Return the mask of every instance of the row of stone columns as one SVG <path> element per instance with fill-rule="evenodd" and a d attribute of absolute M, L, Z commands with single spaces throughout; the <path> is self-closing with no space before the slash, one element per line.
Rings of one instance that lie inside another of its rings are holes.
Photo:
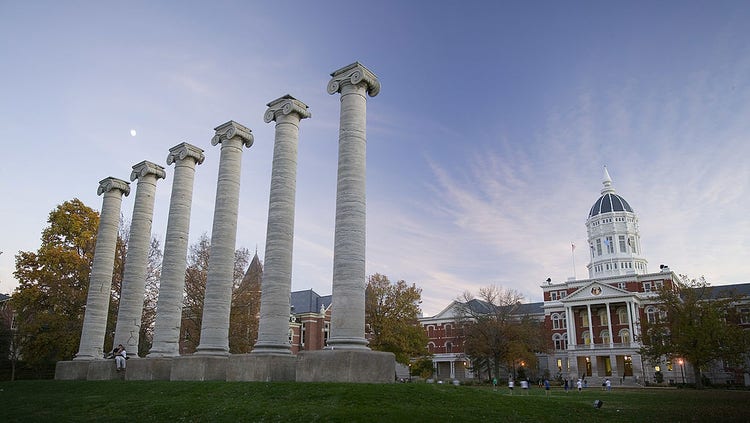
<path fill-rule="evenodd" d="M 364 334 L 366 204 L 365 199 L 366 97 L 378 95 L 380 85 L 375 75 L 359 63 L 355 62 L 332 73 L 327 89 L 330 94 L 341 93 L 341 102 L 332 293 L 333 301 L 331 332 L 327 350 L 369 350 Z M 290 356 L 291 352 L 287 337 L 290 302 L 299 122 L 310 116 L 307 105 L 288 95 L 269 103 L 263 120 L 276 123 L 258 340 L 252 354 L 258 356 Z M 224 357 L 229 355 L 228 336 L 238 212 L 242 149 L 253 144 L 252 131 L 232 120 L 216 128 L 211 145 L 222 144 L 200 341 L 195 356 Z M 203 150 L 183 142 L 171 149 L 166 162 L 175 166 L 153 343 L 149 358 L 178 357 L 178 348 L 192 195 L 195 167 L 204 161 Z M 134 355 L 137 351 L 141 320 L 156 182 L 166 176 L 164 167 L 145 161 L 134 166 L 130 181 L 138 181 L 114 344 L 122 343 Z M 80 348 L 75 360 L 101 359 L 122 194 L 129 195 L 129 183 L 115 178 L 107 178 L 100 183 L 99 194 L 105 193 Z"/>

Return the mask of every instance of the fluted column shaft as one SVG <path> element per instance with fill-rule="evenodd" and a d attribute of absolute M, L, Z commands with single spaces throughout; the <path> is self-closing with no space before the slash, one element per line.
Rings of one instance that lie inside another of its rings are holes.
<path fill-rule="evenodd" d="M 365 264 L 366 234 L 366 204 L 365 193 L 366 163 L 366 92 L 373 96 L 379 92 L 380 86 L 375 76 L 361 64 L 355 63 L 333 73 L 328 86 L 329 95 L 340 91 L 341 97 L 337 186 L 333 270 L 331 332 L 328 342 L 328 349 L 369 349 L 365 337 L 365 289 L 366 285 Z"/>
<path fill-rule="evenodd" d="M 231 121 L 216 128 L 216 134 L 212 140 L 212 145 L 221 144 L 219 171 L 209 260 L 200 341 L 195 353 L 205 355 L 220 355 L 225 356 L 229 354 L 228 336 L 232 291 L 235 248 L 239 201 L 242 149 L 243 145 L 250 147 L 253 141 L 251 131 L 245 127 Z"/>
<path fill-rule="evenodd" d="M 305 104 L 287 95 L 268 104 L 269 108 L 266 112 L 264 119 L 268 124 L 272 119 L 276 121 L 267 229 L 261 294 L 260 317 L 257 341 L 252 354 L 291 354 L 290 345 L 288 341 L 294 225 L 298 142 L 300 120 L 310 116 Z"/>
<path fill-rule="evenodd" d="M 129 183 L 119 179 L 110 177 L 99 182 L 98 195 L 104 194 L 91 272 L 85 313 L 79 349 L 74 360 L 83 360 L 102 359 L 111 287 L 121 205 L 123 195 L 127 196 L 130 192 Z"/>
<path fill-rule="evenodd" d="M 203 150 L 187 143 L 181 143 L 171 149 L 167 159 L 168 166 L 175 162 L 175 168 L 165 242 L 159 293 L 152 346 L 148 357 L 166 357 L 179 355 L 179 341 L 186 267 L 192 199 L 196 164 L 201 164 L 204 160 Z"/>
<path fill-rule="evenodd" d="M 157 180 L 166 176 L 165 172 L 163 167 L 147 161 L 143 161 L 133 166 L 133 170 L 130 177 L 131 181 L 138 180 L 128 241 L 128 246 L 124 270 L 114 341 L 114 345 L 122 344 L 133 357 L 137 356 L 143 308 L 146 276 L 148 263 L 156 186 Z"/>

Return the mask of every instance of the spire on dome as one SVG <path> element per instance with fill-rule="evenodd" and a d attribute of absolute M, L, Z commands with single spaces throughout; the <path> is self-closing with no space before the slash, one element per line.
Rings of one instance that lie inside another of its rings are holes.
<path fill-rule="evenodd" d="M 612 185 L 612 180 L 608 172 L 606 165 L 604 167 L 603 180 L 602 184 L 603 182 L 604 188 L 601 190 L 601 194 L 604 195 L 610 193 L 615 193 L 615 190 Z"/>

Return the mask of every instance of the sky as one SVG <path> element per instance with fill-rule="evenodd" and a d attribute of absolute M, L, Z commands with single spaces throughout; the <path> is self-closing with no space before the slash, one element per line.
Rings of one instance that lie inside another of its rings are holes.
<path fill-rule="evenodd" d="M 268 102 L 288 93 L 307 104 L 313 116 L 300 123 L 292 289 L 331 294 L 338 138 L 339 96 L 325 92 L 331 72 L 358 60 L 378 76 L 382 91 L 367 101 L 367 274 L 380 273 L 421 287 L 424 315 L 435 315 L 461 294 L 492 285 L 520 291 L 528 302 L 542 301 L 541 282 L 588 278 L 586 248 L 571 249 L 571 244 L 587 245 L 585 220 L 602 187 L 603 166 L 607 166 L 617 192 L 629 202 L 639 217 L 642 250 L 653 272 L 663 263 L 679 274 L 705 278 L 713 285 L 750 282 L 750 163 L 750 4 L 743 1 L 586 2 L 528 1 L 384 1 L 367 4 L 348 1 L 196 2 L 0 1 L 0 293 L 11 293 L 17 284 L 13 276 L 17 251 L 36 251 L 49 214 L 56 206 L 75 197 L 99 211 L 98 181 L 110 176 L 128 180 L 133 165 L 146 159 L 167 167 L 167 178 L 158 182 L 152 233 L 163 243 L 174 167 L 165 165 L 168 149 L 184 141 L 205 149 L 206 161 L 196 168 L 190 242 L 211 231 L 220 148 L 210 145 L 214 127 L 232 119 L 253 130 L 255 144 L 243 152 L 237 245 L 264 255 L 274 131 L 262 118 Z M 122 216 L 131 219 L 135 184 L 122 203 Z"/>

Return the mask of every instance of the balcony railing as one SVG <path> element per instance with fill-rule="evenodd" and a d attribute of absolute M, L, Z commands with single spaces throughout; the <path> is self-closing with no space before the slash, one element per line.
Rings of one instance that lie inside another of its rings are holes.
<path fill-rule="evenodd" d="M 637 348 L 641 346 L 637 344 L 632 342 L 628 343 L 598 344 L 599 343 L 591 344 L 585 344 L 569 345 L 567 349 L 578 350 L 587 350 L 591 349 L 598 350 L 602 349 L 619 348 Z"/>

